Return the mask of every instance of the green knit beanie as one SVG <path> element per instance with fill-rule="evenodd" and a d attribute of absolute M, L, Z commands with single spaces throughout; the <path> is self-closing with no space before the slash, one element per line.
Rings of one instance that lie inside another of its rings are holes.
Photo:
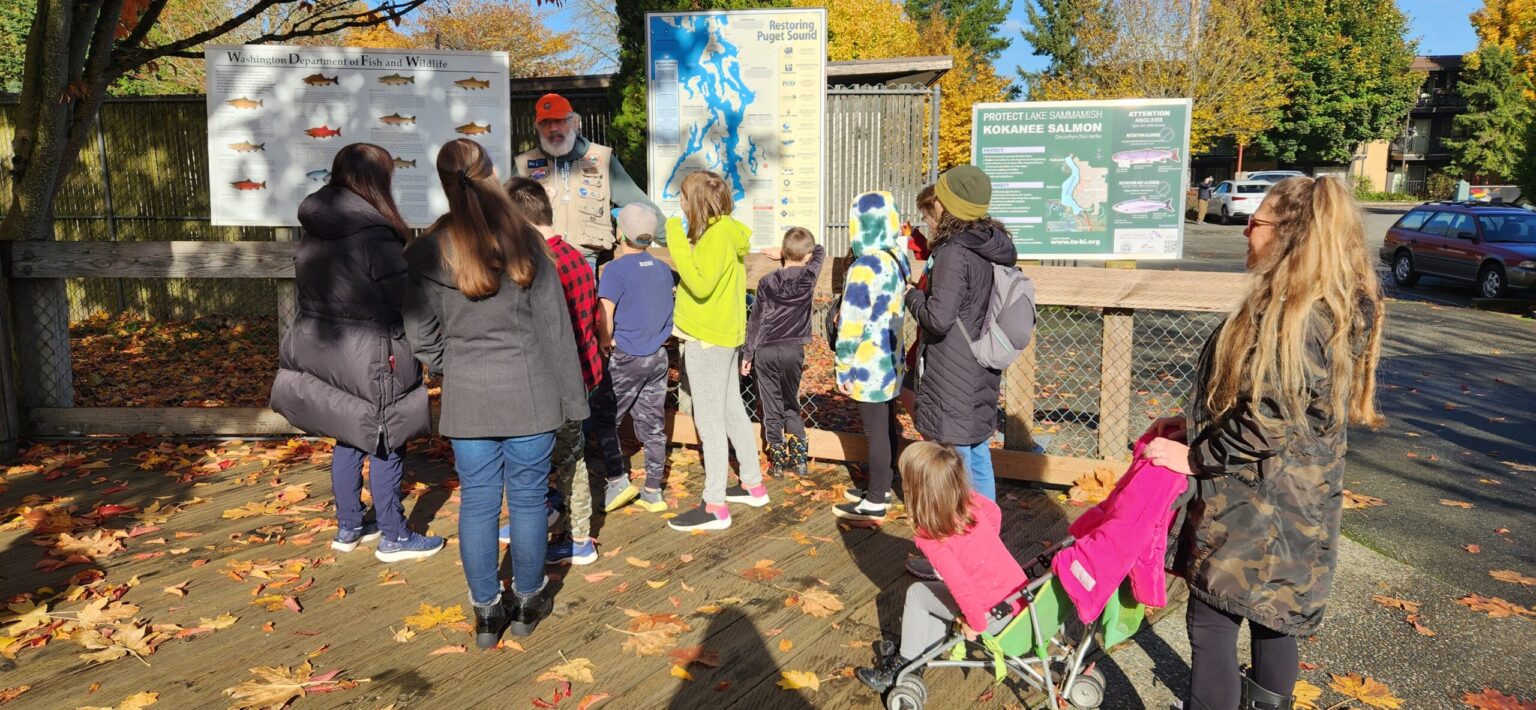
<path fill-rule="evenodd" d="M 939 201 L 947 212 L 954 214 L 956 218 L 965 221 L 972 221 L 984 217 L 988 212 L 992 186 L 990 178 L 978 168 L 968 164 L 954 167 L 941 175 L 935 189 Z"/>

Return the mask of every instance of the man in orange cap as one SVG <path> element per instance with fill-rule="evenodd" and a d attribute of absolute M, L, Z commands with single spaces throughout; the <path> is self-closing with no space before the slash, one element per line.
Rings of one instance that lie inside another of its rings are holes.
<path fill-rule="evenodd" d="M 544 184 L 554 208 L 554 229 L 569 243 L 576 246 L 594 269 L 611 254 L 615 241 L 610 210 L 638 202 L 648 205 L 660 216 L 660 211 L 627 173 L 610 148 L 593 143 L 580 134 L 582 122 L 568 100 L 551 92 L 537 100 L 535 108 L 539 147 L 516 156 L 517 174 Z"/>

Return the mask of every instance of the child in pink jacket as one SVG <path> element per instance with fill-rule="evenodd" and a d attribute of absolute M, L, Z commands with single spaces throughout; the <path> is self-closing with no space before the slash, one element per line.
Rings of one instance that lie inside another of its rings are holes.
<path fill-rule="evenodd" d="M 1028 583 L 1025 574 L 1000 537 L 1001 511 L 995 503 L 972 490 L 963 459 L 952 446 L 931 442 L 920 442 L 909 445 L 900 457 L 898 466 L 905 486 L 905 501 L 914 527 L 916 545 L 944 580 L 913 583 L 908 589 L 903 614 L 899 652 L 882 658 L 874 667 L 857 669 L 856 676 L 867 686 L 882 693 L 889 688 L 900 669 L 946 639 L 951 623 L 958 620 L 967 639 L 974 639 L 982 631 L 998 634 L 1023 604 L 1015 599 L 1007 616 L 994 615 L 991 610 Z"/>

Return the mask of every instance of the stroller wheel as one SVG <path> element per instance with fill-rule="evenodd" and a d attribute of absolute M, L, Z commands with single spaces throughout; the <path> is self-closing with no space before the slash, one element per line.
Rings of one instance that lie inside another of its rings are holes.
<path fill-rule="evenodd" d="M 1101 671 L 1095 667 L 1078 676 L 1063 693 L 1067 701 L 1075 708 L 1082 710 L 1093 710 L 1101 706 L 1105 696 L 1106 682 Z"/>
<path fill-rule="evenodd" d="M 885 698 L 885 707 L 889 710 L 922 710 L 927 700 L 928 690 L 920 678 L 909 677 L 891 688 Z"/>

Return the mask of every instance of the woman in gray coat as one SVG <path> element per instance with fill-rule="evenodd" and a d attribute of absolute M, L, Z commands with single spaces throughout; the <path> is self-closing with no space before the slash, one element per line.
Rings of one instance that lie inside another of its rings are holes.
<path fill-rule="evenodd" d="M 444 540 L 408 530 L 401 500 L 402 454 L 406 441 L 429 432 L 428 396 L 403 334 L 401 308 L 407 284 L 404 257 L 406 227 L 389 193 L 394 163 L 388 153 L 378 146 L 360 143 L 345 146 L 334 156 L 329 183 L 300 203 L 298 218 L 304 229 L 295 257 L 296 319 L 280 344 L 280 368 L 273 386 L 271 406 L 294 426 L 310 434 L 336 438 L 332 464 L 332 483 L 339 527 L 331 548 L 346 553 L 361 543 L 382 537 L 374 555 L 386 562 L 430 556 L 443 548 Z M 377 522 L 366 521 L 361 496 L 363 462 L 369 462 L 370 482 Z"/>

